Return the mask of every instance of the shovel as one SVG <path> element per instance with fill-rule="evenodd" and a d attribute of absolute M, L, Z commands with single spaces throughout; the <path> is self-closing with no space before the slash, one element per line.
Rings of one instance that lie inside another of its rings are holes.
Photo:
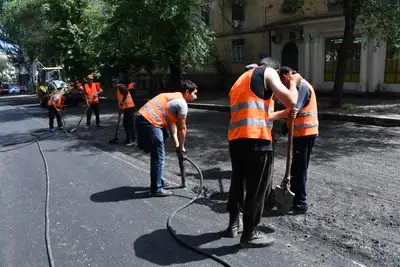
<path fill-rule="evenodd" d="M 290 176 L 292 161 L 292 153 L 293 153 L 292 149 L 293 137 L 294 124 L 294 120 L 292 117 L 290 120 L 290 126 L 288 136 L 287 153 L 286 170 L 285 175 L 280 185 L 275 186 L 275 197 L 277 209 L 280 213 L 284 214 L 288 213 L 292 206 L 292 202 L 295 194 L 291 191 L 289 187 L 291 177 Z"/>
<path fill-rule="evenodd" d="M 119 111 L 117 125 L 115 133 L 114 139 L 111 140 L 107 143 L 111 144 L 115 144 L 117 143 L 119 139 L 118 136 L 118 132 L 119 128 L 120 120 L 122 114 L 122 110 L 120 107 Z"/>

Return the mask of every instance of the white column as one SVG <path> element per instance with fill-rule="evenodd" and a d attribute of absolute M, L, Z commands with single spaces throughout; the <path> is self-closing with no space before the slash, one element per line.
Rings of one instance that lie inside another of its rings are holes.
<path fill-rule="evenodd" d="M 360 60 L 360 78 L 359 85 L 357 91 L 362 92 L 368 92 L 366 91 L 369 90 L 370 83 L 369 85 L 369 79 L 371 68 L 370 52 L 371 50 L 371 41 L 368 35 L 362 35 L 361 51 Z"/>
<path fill-rule="evenodd" d="M 309 34 L 305 33 L 307 34 L 303 34 L 304 44 L 304 74 L 303 74 L 306 79 L 311 81 L 310 64 L 311 58 L 311 53 L 310 48 L 311 50 L 310 38 Z"/>
<path fill-rule="evenodd" d="M 320 65 L 320 61 L 321 57 L 324 57 L 323 53 L 321 56 L 320 41 L 320 36 L 318 33 L 314 32 L 315 33 L 310 33 L 311 43 L 311 49 L 310 74 L 311 80 L 314 85 L 320 84 L 321 78 L 319 77 L 321 74 Z M 322 72 L 323 74 L 323 69 Z"/>

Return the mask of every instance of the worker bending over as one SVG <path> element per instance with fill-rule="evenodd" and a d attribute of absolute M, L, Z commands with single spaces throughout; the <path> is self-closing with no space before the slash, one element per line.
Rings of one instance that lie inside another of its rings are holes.
<path fill-rule="evenodd" d="M 232 174 L 227 209 L 229 213 L 229 225 L 226 231 L 228 236 L 235 237 L 242 229 L 239 213 L 243 205 L 243 230 L 240 241 L 241 247 L 255 247 L 266 246 L 274 243 L 274 239 L 264 233 L 259 232 L 256 228 L 260 221 L 263 211 L 266 194 L 270 194 L 272 187 L 272 173 L 273 151 L 271 143 L 272 139 L 271 129 L 273 124 L 269 120 L 269 114 L 273 111 L 274 105 L 272 98 L 273 93 L 287 108 L 294 108 L 297 101 L 297 92 L 296 87 L 300 82 L 301 78 L 299 74 L 291 75 L 289 90 L 282 83 L 278 74 L 280 64 L 274 58 L 266 58 L 261 61 L 261 66 L 249 70 L 240 76 L 231 89 L 229 95 L 230 100 L 231 116 L 228 134 L 229 146 L 232 168 Z M 243 182 L 245 178 L 246 196 L 243 204 Z"/>
<path fill-rule="evenodd" d="M 126 134 L 126 138 L 125 142 L 127 146 L 132 146 L 136 140 L 135 126 L 134 125 L 135 105 L 131 95 L 128 89 L 124 84 L 120 84 L 117 79 L 113 79 L 112 84 L 113 88 L 116 90 L 116 94 L 119 108 L 123 113 L 123 126 Z"/>
<path fill-rule="evenodd" d="M 99 93 L 103 92 L 103 91 L 100 87 L 100 83 L 94 83 L 94 78 L 91 74 L 87 76 L 88 80 L 84 87 L 84 92 L 86 96 L 86 104 L 91 107 L 87 109 L 87 116 L 86 127 L 90 128 L 91 122 L 92 112 L 94 112 L 96 117 L 96 126 L 98 127 L 100 126 L 99 105 Z"/>
<path fill-rule="evenodd" d="M 290 189 L 294 194 L 292 210 L 295 213 L 306 213 L 308 209 L 307 200 L 307 192 L 306 187 L 307 179 L 307 175 L 310 158 L 315 141 L 319 133 L 318 106 L 315 92 L 311 84 L 303 78 L 301 82 L 297 87 L 298 91 L 298 100 L 296 106 L 297 115 L 294 121 L 293 142 L 293 157 L 291 169 L 291 182 Z M 280 70 L 280 77 L 282 81 L 287 87 L 290 86 L 290 77 L 297 72 L 288 67 L 282 67 Z M 290 111 L 286 109 L 286 110 L 277 112 L 272 116 L 271 121 L 283 118 L 287 118 Z M 287 120 L 286 123 L 287 128 L 290 129 L 289 120 Z"/>
<path fill-rule="evenodd" d="M 63 105 L 64 92 L 62 90 L 60 91 L 54 91 L 51 95 L 49 100 L 48 101 L 48 106 L 49 124 L 50 132 L 55 132 L 54 125 L 54 119 L 56 116 L 57 120 L 57 124 L 59 129 L 62 130 L 64 129 L 60 112 Z"/>
<path fill-rule="evenodd" d="M 179 92 L 167 93 L 161 93 L 150 100 L 140 109 L 136 118 L 136 124 L 138 135 L 138 148 L 150 154 L 151 158 L 151 169 L 150 173 L 151 183 L 151 196 L 168 196 L 173 193 L 164 190 L 164 184 L 162 178 L 162 173 L 165 155 L 165 140 L 168 136 L 167 125 L 174 142 L 177 154 L 185 151 L 184 145 L 186 136 L 186 120 L 188 112 L 188 107 L 187 103 L 196 100 L 198 91 L 197 85 L 190 81 L 181 81 Z"/>

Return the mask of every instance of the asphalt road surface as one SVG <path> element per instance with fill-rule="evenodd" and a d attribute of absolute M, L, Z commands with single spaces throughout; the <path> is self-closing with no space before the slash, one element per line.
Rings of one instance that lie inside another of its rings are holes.
<path fill-rule="evenodd" d="M 238 239 L 221 238 L 220 232 L 227 226 L 228 216 L 225 209 L 230 173 L 230 166 L 226 139 L 228 114 L 192 109 L 188 119 L 188 138 L 186 147 L 188 154 L 203 170 L 207 196 L 177 216 L 173 222 L 173 227 L 184 240 L 228 261 L 234 266 L 400 266 L 400 184 L 397 167 L 400 157 L 399 128 L 386 128 L 339 122 L 321 122 L 321 135 L 317 141 L 309 171 L 309 196 L 310 210 L 307 215 L 279 216 L 273 211 L 265 212 L 260 228 L 274 235 L 277 241 L 272 247 L 258 249 L 238 250 Z M 174 189 L 175 196 L 164 198 L 150 198 L 148 194 L 149 178 L 149 156 L 132 147 L 107 144 L 113 138 L 116 125 L 116 104 L 102 101 L 101 106 L 103 128 L 85 129 L 81 127 L 73 134 L 58 133 L 40 142 L 49 166 L 50 178 L 50 237 L 55 266 L 219 266 L 217 263 L 183 248 L 169 235 L 165 225 L 170 213 L 193 197 L 199 178 L 194 169 L 188 169 L 189 189 Z M 0 154 L 0 243 L 0 266 L 48 266 L 45 241 L 45 210 L 46 182 L 44 165 L 36 143 L 20 149 Z M 31 133 L 48 135 L 47 111 L 40 108 L 33 97 L 0 97 L 0 150 L 9 149 L 32 138 Z M 167 155 L 164 178 L 179 185 L 177 158 L 169 145 Z M 285 142 L 283 137 L 278 144 L 273 181 L 277 184 L 284 174 L 284 150 Z M 65 107 L 64 117 L 68 127 L 75 127 L 85 107 Z M 121 126 L 119 137 L 123 141 L 125 137 Z"/>

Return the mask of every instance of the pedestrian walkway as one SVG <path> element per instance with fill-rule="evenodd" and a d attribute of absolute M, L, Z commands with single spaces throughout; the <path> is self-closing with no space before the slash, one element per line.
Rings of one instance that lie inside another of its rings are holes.
<path fill-rule="evenodd" d="M 396 98 L 370 97 L 372 98 L 358 97 L 344 97 L 342 103 L 342 108 L 336 109 L 329 108 L 330 97 L 324 96 L 320 96 L 318 99 L 320 119 L 347 121 L 365 124 L 369 124 L 381 126 L 400 126 L 400 99 Z M 193 108 L 215 110 L 229 112 L 229 101 L 228 94 L 199 94 L 199 99 L 195 102 L 188 105 Z"/>

